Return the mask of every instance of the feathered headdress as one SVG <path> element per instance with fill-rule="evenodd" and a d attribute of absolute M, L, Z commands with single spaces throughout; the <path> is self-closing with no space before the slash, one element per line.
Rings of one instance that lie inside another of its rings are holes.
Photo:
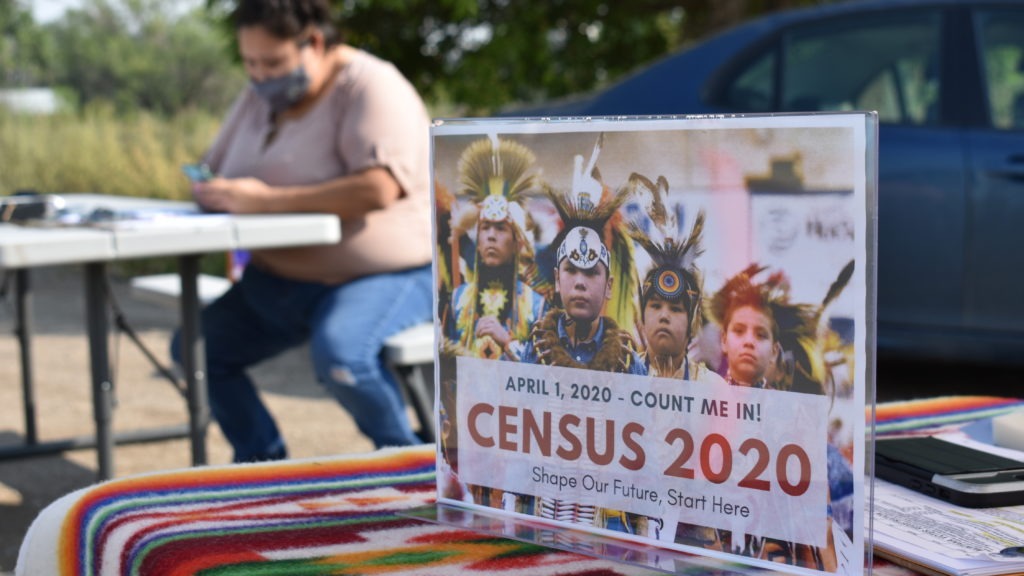
<path fill-rule="evenodd" d="M 548 188 L 548 194 L 556 208 L 564 228 L 556 238 L 554 243 L 557 247 L 556 266 L 567 258 L 575 266 L 582 269 L 588 269 L 601 262 L 610 270 L 610 252 L 606 246 L 605 227 L 611 217 L 623 203 L 625 197 L 620 195 L 605 200 L 604 188 L 595 165 L 603 144 L 603 133 L 598 140 L 585 167 L 582 154 L 575 156 L 572 183 L 568 191 L 556 192 Z"/>
<path fill-rule="evenodd" d="M 536 186 L 535 175 L 530 172 L 536 161 L 535 155 L 526 146 L 510 140 L 500 139 L 494 134 L 472 143 L 464 151 L 458 163 L 460 194 L 471 197 L 478 209 L 478 217 L 487 221 L 508 221 L 516 225 L 518 234 L 523 238 L 527 229 L 526 215 L 520 202 L 523 194 Z"/>
<path fill-rule="evenodd" d="M 701 309 L 703 278 L 694 261 L 703 253 L 701 241 L 705 219 L 704 211 L 698 212 L 689 235 L 685 235 L 676 211 L 669 207 L 668 199 L 669 185 L 664 176 L 658 176 L 657 185 L 641 174 L 633 173 L 630 177 L 630 186 L 635 190 L 646 191 L 648 194 L 638 194 L 645 202 L 646 210 L 628 223 L 628 233 L 651 257 L 652 265 L 640 285 L 640 309 L 643 310 L 649 297 L 654 293 L 666 301 L 682 303 L 686 308 L 690 324 L 689 333 L 691 338 L 702 326 Z"/>
<path fill-rule="evenodd" d="M 629 197 L 630 188 L 614 193 L 603 184 L 596 162 L 603 147 L 604 136 L 602 132 L 585 164 L 583 155 L 575 155 L 571 188 L 567 191 L 556 191 L 550 188 L 544 188 L 558 212 L 563 227 L 551 244 L 556 248 L 555 267 L 567 258 L 577 268 L 588 269 L 600 263 L 604 264 L 615 281 L 612 288 L 612 295 L 605 313 L 622 326 L 633 326 L 635 314 L 634 306 L 635 274 L 633 263 L 633 249 L 617 211 Z"/>
<path fill-rule="evenodd" d="M 790 302 L 789 293 L 790 287 L 788 278 L 781 270 L 771 274 L 762 283 L 755 283 L 752 278 L 767 269 L 754 263 L 728 281 L 711 299 L 710 312 L 716 322 L 724 328 L 729 316 L 733 310 L 742 306 L 751 306 L 768 312 L 772 318 L 773 336 L 781 349 L 777 364 L 777 382 L 770 383 L 776 388 L 811 393 L 823 393 L 827 373 L 822 351 L 823 341 L 822 337 L 824 312 L 845 288 L 853 274 L 854 263 L 851 259 L 841 271 L 820 304 L 800 304 Z"/>

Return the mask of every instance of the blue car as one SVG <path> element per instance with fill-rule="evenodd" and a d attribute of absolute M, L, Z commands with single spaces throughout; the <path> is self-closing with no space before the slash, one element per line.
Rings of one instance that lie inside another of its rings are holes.
<path fill-rule="evenodd" d="M 1024 131 L 1024 2 L 894 0 L 845 3 L 780 13 L 746 23 L 684 51 L 669 56 L 596 94 L 532 109 L 509 111 L 518 116 L 630 115 L 847 110 L 876 110 L 879 117 L 878 350 L 896 355 L 967 361 L 1024 363 Z"/>

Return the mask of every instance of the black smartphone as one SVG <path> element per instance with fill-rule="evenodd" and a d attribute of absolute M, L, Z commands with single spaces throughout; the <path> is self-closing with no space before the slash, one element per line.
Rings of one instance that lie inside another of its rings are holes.
<path fill-rule="evenodd" d="M 210 169 L 206 164 L 187 164 L 182 166 L 182 170 L 191 181 L 196 182 L 204 182 L 214 177 L 214 175 Z"/>
<path fill-rule="evenodd" d="M 1024 462 L 1000 456 L 933 437 L 911 437 L 875 440 L 875 473 L 877 477 L 960 506 L 975 508 L 1018 505 L 1024 504 Z"/>

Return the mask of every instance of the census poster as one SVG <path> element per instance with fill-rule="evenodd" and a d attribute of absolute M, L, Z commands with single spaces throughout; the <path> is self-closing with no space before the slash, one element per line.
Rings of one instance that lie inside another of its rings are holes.
<path fill-rule="evenodd" d="M 437 348 L 438 491 L 441 502 L 759 566 L 786 564 L 792 573 L 863 573 L 865 408 L 872 401 L 866 367 L 872 350 L 876 123 L 873 114 L 832 114 L 722 117 L 451 120 L 435 122 L 432 132 Z"/>

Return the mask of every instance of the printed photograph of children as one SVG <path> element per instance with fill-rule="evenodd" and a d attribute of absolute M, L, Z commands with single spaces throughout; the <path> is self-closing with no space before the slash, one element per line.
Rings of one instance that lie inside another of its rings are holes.
<path fill-rule="evenodd" d="M 859 308 L 864 302 L 863 273 L 858 264 L 864 241 L 853 233 L 862 217 L 864 167 L 851 159 L 864 155 L 852 130 L 844 126 L 730 125 L 695 127 L 680 120 L 640 131 L 628 123 L 609 123 L 605 131 L 565 124 L 562 131 L 484 122 L 433 136 L 436 231 L 437 318 L 441 336 L 440 395 L 444 488 L 449 498 L 485 507 L 583 525 L 680 545 L 831 573 L 837 571 L 836 539 L 854 540 L 855 459 L 858 431 L 863 438 L 863 382 L 858 382 Z M 827 409 L 814 416 L 826 422 L 827 510 L 822 510 L 825 547 L 656 517 L 490 485 L 461 481 L 460 467 L 472 464 L 458 458 L 457 397 L 473 393 L 474 383 L 455 376 L 456 356 L 492 360 L 498 372 L 504 362 L 605 372 L 613 390 L 616 375 L 675 380 L 706 387 L 746 387 L 775 393 L 824 396 Z"/>

